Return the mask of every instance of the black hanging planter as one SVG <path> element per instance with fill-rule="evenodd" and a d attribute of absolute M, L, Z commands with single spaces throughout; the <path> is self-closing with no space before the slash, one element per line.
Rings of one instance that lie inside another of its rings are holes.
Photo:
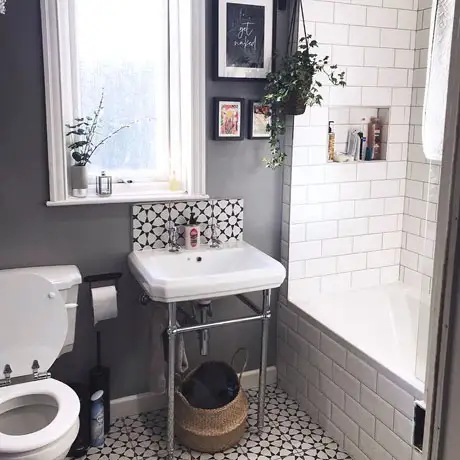
<path fill-rule="evenodd" d="M 311 52 L 311 48 L 318 47 L 318 43 L 307 33 L 304 10 L 302 0 L 291 0 L 290 22 L 286 53 L 279 68 L 268 74 L 265 90 L 264 103 L 271 106 L 272 117 L 268 125 L 271 156 L 264 159 L 266 166 L 274 169 L 283 164 L 286 156 L 282 149 L 279 137 L 286 132 L 285 116 L 294 116 L 304 114 L 307 106 L 321 105 L 322 97 L 319 89 L 322 85 L 317 79 L 319 74 L 325 75 L 331 84 L 335 86 L 345 86 L 344 72 L 336 74 L 337 66 L 329 64 L 329 57 L 319 58 L 315 52 Z M 298 39 L 296 31 L 297 29 L 302 36 Z M 302 27 L 299 31 L 299 23 Z"/>
<path fill-rule="evenodd" d="M 300 97 L 297 93 L 292 93 L 284 105 L 282 111 L 284 115 L 301 115 L 305 113 L 306 107 L 306 101 Z"/>

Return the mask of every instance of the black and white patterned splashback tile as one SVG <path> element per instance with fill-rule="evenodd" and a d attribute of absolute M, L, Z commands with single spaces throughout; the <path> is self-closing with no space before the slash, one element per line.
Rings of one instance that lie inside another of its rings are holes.
<path fill-rule="evenodd" d="M 132 210 L 133 250 L 164 248 L 168 242 L 168 226 L 171 221 L 178 229 L 179 238 L 178 243 L 184 246 L 184 227 L 189 221 L 191 216 L 194 215 L 201 228 L 201 244 L 207 244 L 211 235 L 211 224 L 216 224 L 216 236 L 223 242 L 243 239 L 243 199 L 217 199 L 215 200 L 208 200 L 141 204 L 133 205 Z"/>

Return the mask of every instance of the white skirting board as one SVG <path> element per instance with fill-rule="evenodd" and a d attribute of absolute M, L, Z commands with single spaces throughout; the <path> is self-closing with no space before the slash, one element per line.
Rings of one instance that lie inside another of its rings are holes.
<path fill-rule="evenodd" d="M 165 408 L 167 404 L 166 394 L 157 395 L 152 393 L 143 393 L 141 394 L 133 395 L 117 399 L 111 400 L 110 409 L 111 420 L 112 422 L 117 418 L 139 414 L 144 412 L 148 412 Z M 244 389 L 249 389 L 258 388 L 259 370 L 253 370 L 243 373 L 242 380 L 242 385 Z M 267 367 L 267 385 L 275 384 L 277 381 L 277 375 L 276 366 Z"/>

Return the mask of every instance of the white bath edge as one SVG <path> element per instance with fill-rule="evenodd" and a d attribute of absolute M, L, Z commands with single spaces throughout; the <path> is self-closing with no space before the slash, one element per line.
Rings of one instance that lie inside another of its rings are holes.
<path fill-rule="evenodd" d="M 110 405 L 110 410 L 111 422 L 118 418 L 137 415 L 141 413 L 154 411 L 162 409 L 167 406 L 166 394 L 155 394 L 148 392 L 111 400 Z M 244 372 L 242 378 L 242 385 L 245 390 L 258 388 L 259 376 L 259 369 Z M 277 371 L 275 366 L 267 367 L 267 385 L 277 384 Z"/>
<path fill-rule="evenodd" d="M 425 388 L 421 381 L 414 379 L 405 379 L 388 368 L 342 337 L 325 325 L 317 320 L 295 304 L 292 301 L 288 300 L 288 308 L 293 309 L 299 316 L 304 318 L 322 332 L 328 335 L 334 340 L 359 358 L 366 362 L 378 372 L 386 376 L 391 381 L 413 396 L 414 398 L 423 400 Z"/>

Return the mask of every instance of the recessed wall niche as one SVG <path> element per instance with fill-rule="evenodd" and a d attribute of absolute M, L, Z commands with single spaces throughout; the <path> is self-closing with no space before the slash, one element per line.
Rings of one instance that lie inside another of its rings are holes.
<path fill-rule="evenodd" d="M 348 134 L 351 129 L 356 129 L 363 132 L 365 137 L 369 142 L 369 124 L 372 119 L 376 118 L 380 121 L 381 127 L 381 151 L 379 160 L 386 160 L 387 145 L 390 119 L 390 107 L 360 107 L 329 107 L 329 120 L 334 121 L 336 137 L 335 140 L 335 149 L 337 153 L 347 153 L 347 142 Z M 364 152 L 367 145 L 367 141 L 364 147 Z"/>

